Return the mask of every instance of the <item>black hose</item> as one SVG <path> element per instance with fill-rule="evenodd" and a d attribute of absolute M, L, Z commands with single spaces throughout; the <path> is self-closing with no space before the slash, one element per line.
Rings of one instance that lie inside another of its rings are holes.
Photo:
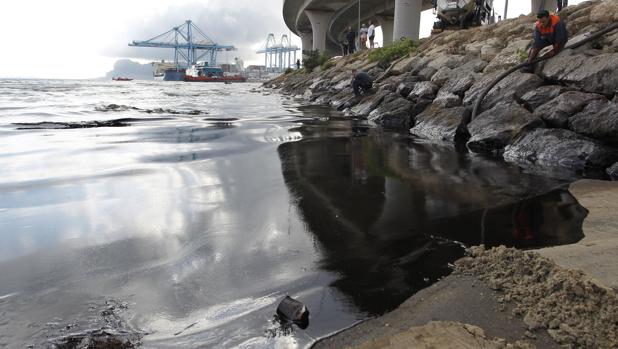
<path fill-rule="evenodd" d="M 481 106 L 482 102 L 484 98 L 491 90 L 491 89 L 507 76 L 520 69 L 529 65 L 532 65 L 545 60 L 546 60 L 552 57 L 545 58 L 541 57 L 531 62 L 526 62 L 518 65 L 506 71 L 499 76 L 490 84 L 484 89 L 477 99 L 473 109 L 472 115 L 472 119 L 475 119 Z M 581 46 L 591 41 L 595 40 L 604 35 L 614 30 L 618 29 L 618 22 L 615 22 L 606 28 L 596 32 L 589 37 L 566 47 L 565 49 L 573 49 Z"/>

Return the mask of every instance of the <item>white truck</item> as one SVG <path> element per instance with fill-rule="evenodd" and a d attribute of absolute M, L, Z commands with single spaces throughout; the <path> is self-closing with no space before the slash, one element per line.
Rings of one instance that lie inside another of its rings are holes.
<path fill-rule="evenodd" d="M 493 11 L 493 0 L 433 0 L 434 7 L 438 20 L 434 25 L 434 30 L 455 29 L 464 29 L 470 26 L 478 26 L 494 22 Z"/>

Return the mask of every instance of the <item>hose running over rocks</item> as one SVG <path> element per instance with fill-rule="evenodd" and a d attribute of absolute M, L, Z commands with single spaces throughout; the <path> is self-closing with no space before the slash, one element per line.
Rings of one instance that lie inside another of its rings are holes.
<path fill-rule="evenodd" d="M 526 62 L 513 67 L 503 73 L 499 76 L 490 84 L 484 89 L 477 99 L 473 109 L 472 116 L 472 120 L 475 119 L 478 114 L 483 100 L 486 95 L 490 92 L 492 88 L 509 75 L 516 71 L 527 66 L 532 65 L 550 59 L 551 57 L 544 58 L 542 57 L 530 62 Z M 566 49 L 574 49 L 583 45 L 591 41 L 595 40 L 604 35 L 617 29 L 618 29 L 618 22 L 616 22 L 601 30 L 594 33 L 589 37 L 578 42 L 572 44 L 564 48 Z"/>

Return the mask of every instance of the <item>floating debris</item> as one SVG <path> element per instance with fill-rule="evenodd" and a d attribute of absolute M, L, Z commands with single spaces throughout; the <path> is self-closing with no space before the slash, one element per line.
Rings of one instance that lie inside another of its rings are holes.
<path fill-rule="evenodd" d="M 307 308 L 303 303 L 292 298 L 287 295 L 280 303 L 277 309 L 277 314 L 282 321 L 293 323 L 297 325 L 302 329 L 306 329 L 309 324 L 309 312 Z"/>

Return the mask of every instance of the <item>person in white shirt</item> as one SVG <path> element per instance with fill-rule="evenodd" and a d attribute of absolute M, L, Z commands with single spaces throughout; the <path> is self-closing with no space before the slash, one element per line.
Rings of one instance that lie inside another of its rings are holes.
<path fill-rule="evenodd" d="M 367 40 L 367 28 L 364 23 L 361 25 L 360 32 L 360 49 L 363 50 L 367 48 L 366 44 Z"/>
<path fill-rule="evenodd" d="M 375 29 L 375 25 L 371 22 L 373 21 L 369 21 L 368 36 L 370 44 L 370 48 L 373 49 L 374 47 Z"/>

